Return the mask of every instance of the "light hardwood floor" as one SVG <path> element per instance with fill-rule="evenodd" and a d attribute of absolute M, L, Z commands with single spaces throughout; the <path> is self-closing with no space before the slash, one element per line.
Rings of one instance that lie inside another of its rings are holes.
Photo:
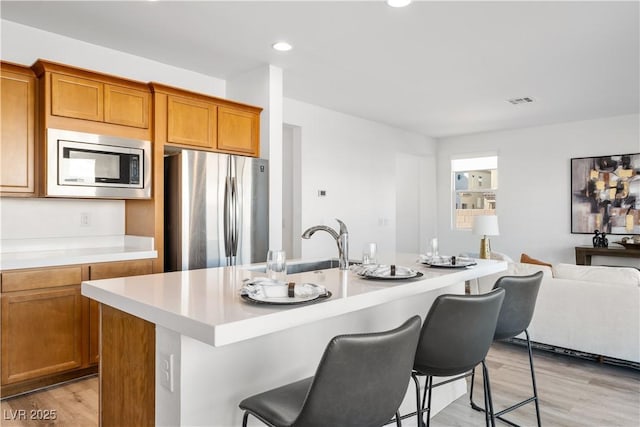
<path fill-rule="evenodd" d="M 546 427 L 578 426 L 583 427 L 636 427 L 640 425 L 640 370 L 618 367 L 534 350 L 534 360 L 539 391 L 542 423 Z M 2 415 L 0 424 L 4 427 L 43 426 L 54 426 L 92 427 L 98 425 L 98 382 L 96 376 L 60 386 L 1 401 Z M 528 397 L 530 386 L 526 348 L 512 344 L 495 343 L 489 353 L 488 363 L 496 411 L 516 400 Z M 470 409 L 467 396 L 463 396 L 432 419 L 431 426 L 484 426 L 483 414 Z M 535 426 L 535 414 L 533 404 L 529 404 L 509 414 L 508 418 L 524 426 Z M 56 421 L 29 420 L 30 410 L 56 410 Z M 482 402 L 482 386 L 478 375 L 475 389 L 477 402 Z M 21 415 L 20 409 L 25 411 L 27 420 L 11 420 L 12 415 Z M 499 421 L 498 426 L 507 426 Z M 404 425 L 410 425 L 409 419 Z"/>

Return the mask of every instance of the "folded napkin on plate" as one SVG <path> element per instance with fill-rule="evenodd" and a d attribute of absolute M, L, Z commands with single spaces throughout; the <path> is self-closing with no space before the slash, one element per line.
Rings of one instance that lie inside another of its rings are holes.
<path fill-rule="evenodd" d="M 240 291 L 242 295 L 246 295 L 270 298 L 301 297 L 307 297 L 325 295 L 327 292 L 325 288 L 321 286 L 309 283 L 304 283 L 296 284 L 293 282 L 285 282 L 263 277 L 258 278 L 244 279 L 244 285 Z"/>
<path fill-rule="evenodd" d="M 395 276 L 402 277 L 410 277 L 416 275 L 416 271 L 407 267 L 392 265 L 386 265 L 374 264 L 372 265 L 355 265 L 351 267 L 352 271 L 361 276 L 376 277 L 391 277 Z"/>

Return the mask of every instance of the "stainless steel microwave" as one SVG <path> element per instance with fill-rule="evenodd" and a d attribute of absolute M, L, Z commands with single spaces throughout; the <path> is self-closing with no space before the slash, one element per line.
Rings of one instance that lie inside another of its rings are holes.
<path fill-rule="evenodd" d="M 47 196 L 111 198 L 151 198 L 151 142 L 144 140 L 138 140 L 49 128 L 47 132 Z"/>

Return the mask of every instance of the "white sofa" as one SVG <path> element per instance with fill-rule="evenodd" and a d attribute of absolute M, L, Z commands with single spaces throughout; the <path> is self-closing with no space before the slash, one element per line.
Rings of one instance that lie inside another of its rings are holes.
<path fill-rule="evenodd" d="M 638 363 L 640 359 L 640 270 L 628 267 L 581 266 L 567 264 L 558 264 L 551 267 L 540 265 L 509 262 L 507 271 L 497 274 L 480 278 L 478 282 L 478 292 L 483 293 L 489 291 L 499 277 L 506 275 L 529 275 L 541 270 L 544 274 L 533 318 L 528 330 L 532 341 L 566 349 Z"/>

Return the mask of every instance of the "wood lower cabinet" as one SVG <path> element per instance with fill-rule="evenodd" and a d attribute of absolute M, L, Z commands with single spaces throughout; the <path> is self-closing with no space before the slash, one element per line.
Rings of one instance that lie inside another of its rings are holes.
<path fill-rule="evenodd" d="M 0 333 L 1 351 L 0 397 L 5 397 L 81 376 L 97 372 L 99 357 L 99 303 L 81 295 L 81 280 L 113 278 L 152 273 L 152 259 L 59 267 L 5 271 L 0 274 L 1 291 L 0 297 L 1 317 Z"/>
<path fill-rule="evenodd" d="M 70 287 L 19 292 L 2 295 L 2 384 L 9 384 L 82 367 L 82 302 L 79 285 Z"/>
<path fill-rule="evenodd" d="M 34 73 L 28 68 L 2 62 L 0 62 L 0 95 L 1 101 L 0 116 L 0 193 L 4 196 L 8 195 L 17 196 L 33 196 L 35 192 L 35 118 L 36 86 Z"/>
<path fill-rule="evenodd" d="M 89 266 L 89 280 L 95 280 L 134 276 L 148 274 L 152 274 L 152 260 L 140 260 L 116 262 L 93 264 Z M 95 364 L 99 362 L 99 346 L 100 308 L 99 303 L 94 300 L 88 299 L 89 309 L 89 364 Z"/>
<path fill-rule="evenodd" d="M 1 276 L 1 284 L 0 305 L 2 309 L 0 334 L 2 343 L 1 358 L 0 393 L 2 397 L 55 383 L 76 376 L 75 371 L 85 368 L 87 353 L 83 348 L 86 344 L 82 297 L 80 291 L 80 283 L 83 277 L 81 266 L 4 271 Z"/>

